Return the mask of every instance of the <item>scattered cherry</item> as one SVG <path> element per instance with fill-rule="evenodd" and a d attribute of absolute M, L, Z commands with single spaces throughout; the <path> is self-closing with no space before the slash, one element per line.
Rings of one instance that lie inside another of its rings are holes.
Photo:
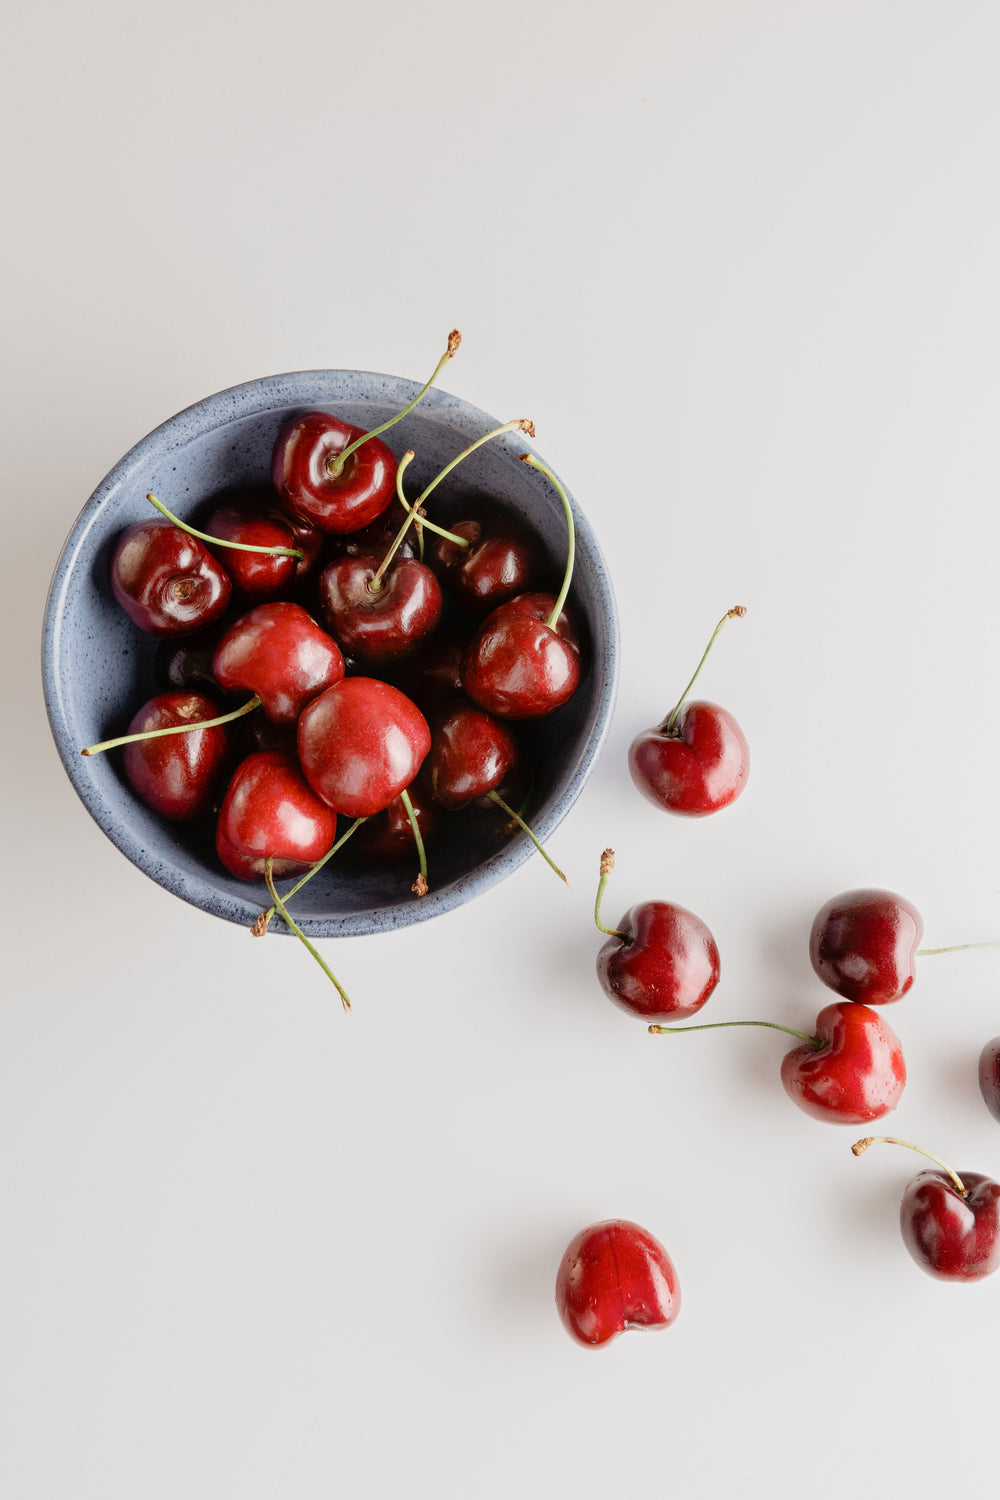
<path fill-rule="evenodd" d="M 995 1037 L 984 1046 L 980 1055 L 978 1069 L 979 1087 L 986 1106 L 992 1116 L 1000 1123 L 1000 1037 Z"/>
<path fill-rule="evenodd" d="M 609 1220 L 589 1226 L 573 1239 L 562 1258 L 556 1281 L 556 1304 L 561 1318 L 570 1335 L 584 1346 L 601 1346 L 626 1330 L 666 1328 L 675 1320 L 680 1309 L 680 1288 L 676 1270 L 664 1247 L 643 1227 L 626 1220 Z"/>

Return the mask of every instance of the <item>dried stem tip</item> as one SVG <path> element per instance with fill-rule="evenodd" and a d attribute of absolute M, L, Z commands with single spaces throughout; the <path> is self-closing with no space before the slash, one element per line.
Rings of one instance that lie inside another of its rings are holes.
<path fill-rule="evenodd" d="M 460 331 L 456 329 L 452 329 L 448 336 L 447 345 L 447 353 L 449 357 L 453 357 L 461 346 L 462 338 Z"/>
<path fill-rule="evenodd" d="M 727 618 L 741 618 L 745 615 L 747 611 L 745 606 L 736 606 L 727 611 Z"/>
<path fill-rule="evenodd" d="M 600 863 L 600 870 L 599 872 L 601 877 L 607 876 L 614 869 L 615 857 L 614 850 L 610 848 L 606 848 L 602 853 Z"/>
<path fill-rule="evenodd" d="M 419 897 L 423 897 L 427 895 L 429 891 L 429 886 L 427 881 L 423 874 L 418 874 L 417 878 L 411 888 L 412 892 Z"/>
<path fill-rule="evenodd" d="M 264 936 L 268 930 L 269 915 L 266 911 L 262 911 L 255 920 L 250 929 L 251 935 L 256 938 Z"/>
<path fill-rule="evenodd" d="M 851 1147 L 852 1152 L 856 1157 L 860 1157 L 874 1142 L 875 1138 L 869 1137 L 857 1141 Z"/>
<path fill-rule="evenodd" d="M 533 438 L 537 435 L 534 423 L 531 419 L 520 419 L 518 424 L 521 431 Z"/>

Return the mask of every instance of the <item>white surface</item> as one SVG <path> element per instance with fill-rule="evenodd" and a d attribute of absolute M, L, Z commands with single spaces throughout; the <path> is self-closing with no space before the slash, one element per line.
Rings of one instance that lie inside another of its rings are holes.
<path fill-rule="evenodd" d="M 596 988 L 590 910 L 600 847 L 619 851 L 607 915 L 654 894 L 683 901 L 711 924 L 725 972 L 705 1020 L 750 1014 L 806 1025 L 830 996 L 812 976 L 804 946 L 812 913 L 829 894 L 860 883 L 895 886 L 919 905 L 934 944 L 997 935 L 997 314 L 1000 13 L 984 3 L 678 3 L 344 6 L 179 0 L 163 12 L 101 0 L 23 8 L 14 22 L 2 110 L 12 159 L 4 243 L 5 335 L 5 972 L 0 1055 L 0 1492 L 17 1500 L 318 1500 L 330 1496 L 766 1496 L 919 1495 L 992 1483 L 1000 1280 L 952 1289 L 918 1273 L 897 1235 L 897 1198 L 918 1162 L 886 1149 L 855 1162 L 850 1131 L 817 1125 L 791 1107 L 777 1081 L 783 1039 L 760 1031 L 653 1041 Z M 286 368 L 358 366 L 422 377 L 453 324 L 466 336 L 447 386 L 500 417 L 527 414 L 601 535 L 620 595 L 625 667 L 612 742 L 583 799 L 551 844 L 576 886 L 567 894 L 537 859 L 491 896 L 422 928 L 335 949 L 356 1010 L 347 1018 L 305 955 L 285 940 L 257 944 L 164 894 L 125 863 L 77 804 L 47 736 L 35 646 L 49 572 L 78 508 L 121 453 L 169 413 L 225 385 Z M 971 1169 L 1000 1171 L 1000 1135 L 975 1090 L 975 1057 L 998 1023 L 1000 959 L 988 951 L 926 961 L 917 990 L 890 1015 L 906 1046 L 911 1080 L 892 1127 Z M 702 685 L 741 719 L 755 758 L 745 797 L 723 816 L 693 824 L 655 816 L 627 782 L 627 741 L 669 707 L 722 610 L 740 601 L 750 613 L 723 633 Z M 619 1214 L 648 1224 L 677 1261 L 685 1304 L 674 1329 L 585 1353 L 565 1337 L 551 1300 L 561 1249 L 584 1223 Z"/>

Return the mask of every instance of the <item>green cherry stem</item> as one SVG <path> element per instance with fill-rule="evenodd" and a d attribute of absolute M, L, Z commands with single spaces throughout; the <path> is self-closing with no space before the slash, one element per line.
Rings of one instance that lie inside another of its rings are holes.
<path fill-rule="evenodd" d="M 413 521 L 421 548 L 423 547 L 423 530 L 427 529 L 465 548 L 472 546 L 469 539 L 461 537 L 429 520 L 418 511 Z M 403 508 L 409 516 L 415 509 L 406 498 L 402 486 L 402 476 L 406 467 L 414 456 L 413 450 L 409 450 L 400 460 L 397 467 L 396 484 L 397 496 Z"/>
<path fill-rule="evenodd" d="M 753 1026 L 779 1030 L 808 1043 L 817 1051 L 822 1049 L 826 1044 L 822 1038 L 816 1037 L 777 1023 L 755 1020 L 711 1023 L 682 1027 L 673 1027 L 658 1025 L 649 1025 L 648 1033 L 656 1035 L 740 1026 Z"/>
<path fill-rule="evenodd" d="M 199 721 L 188 724 L 172 726 L 156 730 L 125 735 L 89 746 L 81 750 L 81 755 L 88 757 L 122 746 L 154 738 L 222 726 L 252 712 L 262 704 L 259 695 L 255 694 L 243 706 L 227 714 L 205 721 Z"/>
<path fill-rule="evenodd" d="M 878 1143 L 895 1144 L 912 1150 L 932 1161 L 950 1177 L 960 1195 L 964 1198 L 968 1196 L 968 1190 L 959 1176 L 950 1166 L 938 1157 L 919 1146 L 899 1138 L 884 1136 L 878 1136 L 860 1139 L 851 1146 L 852 1153 L 858 1158 L 872 1145 Z"/>
<path fill-rule="evenodd" d="M 329 967 L 295 921 L 288 912 L 281 897 L 275 887 L 273 877 L 273 861 L 269 856 L 265 862 L 265 879 L 276 909 L 288 926 L 301 941 L 331 981 L 340 995 L 344 1009 L 349 1011 L 352 1005 L 346 992 Z"/>
<path fill-rule="evenodd" d="M 536 849 L 551 868 L 569 888 L 570 883 L 564 873 L 546 851 L 524 819 L 505 802 L 496 791 L 491 791 L 487 794 L 491 800 L 502 809 L 507 816 L 512 821 L 525 833 Z"/>
<path fill-rule="evenodd" d="M 717 637 L 725 623 L 730 619 L 743 617 L 746 613 L 746 608 L 742 606 L 735 606 L 726 613 L 719 621 L 691 678 L 676 705 L 666 720 L 665 731 L 668 735 L 673 732 L 678 716 L 683 705 L 700 673 Z"/>
<path fill-rule="evenodd" d="M 627 935 L 617 930 L 606 927 L 600 922 L 600 910 L 607 881 L 610 874 L 614 867 L 615 857 L 613 848 L 606 848 L 601 854 L 599 880 L 594 909 L 594 919 L 599 930 L 608 935 L 616 937 L 625 942 L 629 941 Z"/>
<path fill-rule="evenodd" d="M 354 821 L 344 834 L 335 842 L 324 856 L 311 867 L 282 898 L 286 903 L 293 897 L 313 878 L 350 838 L 361 824 L 367 820 L 363 816 Z M 262 936 L 266 932 L 268 923 L 278 909 L 273 904 L 266 912 L 262 912 L 253 925 L 251 930 L 254 936 Z"/>
<path fill-rule="evenodd" d="M 409 820 L 417 850 L 419 863 L 419 875 L 412 888 L 416 895 L 422 897 L 428 893 L 428 869 L 425 848 L 419 826 L 418 819 L 408 792 L 404 789 L 399 795 Z"/>
<path fill-rule="evenodd" d="M 1000 946 L 1000 942 L 993 940 L 979 942 L 967 943 L 949 946 L 916 950 L 915 956 L 920 957 L 965 950 L 996 946 Z"/>
<path fill-rule="evenodd" d="M 545 475 L 556 490 L 563 505 L 568 529 L 568 542 L 567 561 L 561 588 L 553 609 L 545 622 L 548 628 L 555 631 L 571 585 L 575 561 L 575 525 L 571 506 L 563 486 L 549 467 L 534 455 L 525 453 L 518 456 L 522 461 Z"/>
<path fill-rule="evenodd" d="M 348 460 L 363 444 L 387 431 L 412 411 L 435 383 L 442 370 L 458 351 L 461 344 L 461 334 L 457 329 L 453 329 L 448 336 L 447 346 L 432 375 L 415 397 L 398 413 L 379 426 L 364 433 L 327 463 L 327 472 L 332 479 L 339 476 Z"/>
<path fill-rule="evenodd" d="M 191 526 L 174 515 L 152 493 L 147 493 L 146 498 L 157 510 L 177 528 L 211 545 L 261 554 L 279 556 L 287 556 L 303 561 L 304 553 L 295 547 L 262 546 L 231 541 L 210 535 Z"/>

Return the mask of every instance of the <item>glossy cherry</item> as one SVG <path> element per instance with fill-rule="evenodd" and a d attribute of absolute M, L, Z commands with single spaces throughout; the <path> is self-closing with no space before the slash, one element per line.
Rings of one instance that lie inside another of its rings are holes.
<path fill-rule="evenodd" d="M 344 658 L 337 644 L 300 605 L 287 601 L 276 601 L 254 607 L 228 630 L 216 650 L 212 663 L 216 679 L 225 691 L 244 689 L 259 695 L 267 718 L 278 724 L 294 724 L 307 703 L 344 677 Z"/>
<path fill-rule="evenodd" d="M 544 716 L 568 701 L 579 684 L 581 674 L 579 645 L 565 612 L 560 610 L 551 624 L 556 599 L 548 594 L 524 595 L 494 610 L 475 633 L 463 657 L 462 682 L 469 697 L 485 710 L 503 719 L 520 720 Z"/>
<path fill-rule="evenodd" d="M 392 685 L 372 678 L 349 677 L 331 687 L 309 703 L 298 721 L 298 748 L 303 770 L 312 788 L 332 809 L 352 817 L 369 817 L 383 810 L 413 781 L 430 747 L 430 731 L 426 720 L 415 705 Z"/>
<path fill-rule="evenodd" d="M 190 635 L 217 620 L 227 607 L 233 590 L 228 574 L 201 542 L 165 520 L 153 519 L 129 527 L 119 539 L 112 558 L 110 573 L 113 595 L 135 624 L 151 635 L 162 637 Z"/>
<path fill-rule="evenodd" d="M 221 540 L 240 544 L 239 548 L 219 549 L 219 559 L 227 569 L 236 593 L 243 602 L 266 602 L 289 592 L 295 580 L 300 561 L 286 551 L 295 546 L 291 525 L 277 520 L 268 514 L 266 501 L 257 492 L 244 496 L 230 498 L 215 507 L 204 524 L 206 532 Z M 249 548 L 284 548 L 285 552 L 263 552 Z"/>
<path fill-rule="evenodd" d="M 442 613 L 443 601 L 440 585 L 430 568 L 413 558 L 397 557 L 379 579 L 382 558 L 365 556 L 337 558 L 324 569 L 319 581 L 319 606 L 325 622 L 348 656 L 367 663 L 392 661 L 414 651 L 435 629 Z"/>
<path fill-rule="evenodd" d="M 229 757 L 229 737 L 225 725 L 175 735 L 141 740 L 124 748 L 123 763 L 124 773 L 139 797 L 157 812 L 170 820 L 187 821 L 211 812 Z M 148 701 L 133 718 L 126 732 L 130 735 L 217 718 L 221 711 L 217 704 L 204 693 L 181 691 L 161 694 Z"/>
<path fill-rule="evenodd" d="M 676 1318 L 680 1309 L 680 1285 L 674 1265 L 663 1246 L 644 1227 L 626 1220 L 608 1220 L 585 1228 L 570 1243 L 562 1259 L 556 1279 L 556 1305 L 567 1331 L 581 1344 L 591 1347 L 603 1345 L 625 1330 L 667 1328 Z"/>
<path fill-rule="evenodd" d="M 434 536 L 430 550 L 431 559 L 439 572 L 444 588 L 457 602 L 478 619 L 482 619 L 494 609 L 519 595 L 538 591 L 543 578 L 544 560 L 538 540 L 523 524 L 502 513 L 494 511 L 466 516 L 449 524 L 453 537 Z M 463 546 L 453 538 L 461 538 L 467 545 Z"/>
<path fill-rule="evenodd" d="M 995 1037 L 984 1046 L 980 1055 L 978 1067 L 979 1087 L 986 1106 L 992 1116 L 1000 1123 L 1000 1037 Z"/>
<path fill-rule="evenodd" d="M 801 1043 L 786 1054 L 781 1064 L 781 1079 L 787 1095 L 805 1112 L 818 1119 L 835 1123 L 864 1124 L 894 1110 L 905 1086 L 906 1070 L 900 1041 L 877 1011 L 845 1000 L 821 1009 L 812 1035 L 773 1022 L 745 1021 L 707 1023 L 681 1028 L 652 1025 L 648 1028 L 653 1035 L 750 1025 L 782 1031 L 799 1038 Z"/>
<path fill-rule="evenodd" d="M 900 1210 L 900 1224 L 904 1243 L 914 1261 L 926 1273 L 938 1279 L 963 1282 L 978 1281 L 1000 1268 L 1000 1183 L 982 1174 L 963 1171 L 960 1175 L 934 1155 L 909 1142 L 890 1137 L 868 1137 L 853 1144 L 852 1151 L 858 1157 L 874 1143 L 896 1144 L 916 1151 L 938 1164 L 939 1171 L 926 1170 L 917 1175 L 905 1189 Z"/>
<path fill-rule="evenodd" d="M 309 787 L 294 756 L 271 751 L 253 754 L 240 764 L 229 783 L 219 815 L 216 833 L 216 846 L 221 861 L 231 873 L 247 880 L 264 879 L 266 860 L 272 859 L 275 878 L 302 874 L 326 854 L 336 838 L 336 815 Z"/>
<path fill-rule="evenodd" d="M 499 791 L 520 762 L 519 748 L 513 734 L 501 722 L 469 703 L 462 703 L 454 706 L 434 723 L 430 750 L 423 768 L 423 777 L 434 799 L 444 808 L 455 811 L 488 798 L 490 793 Z"/>
<path fill-rule="evenodd" d="M 921 917 L 909 901 L 887 890 L 869 888 L 847 891 L 827 901 L 814 918 L 810 936 L 810 958 L 815 972 L 826 985 L 847 999 L 870 1005 L 891 1003 L 903 997 L 915 980 L 915 960 L 923 929 Z"/>
<path fill-rule="evenodd" d="M 714 991 L 720 976 L 720 955 L 709 927 L 691 911 L 673 903 L 651 899 L 631 907 L 612 930 L 600 924 L 600 910 L 605 884 L 614 863 L 614 852 L 608 848 L 602 855 L 600 880 L 595 906 L 595 922 L 609 937 L 597 956 L 597 976 L 606 994 L 621 1008 L 648 1021 L 682 1020 L 698 1012 Z"/>

